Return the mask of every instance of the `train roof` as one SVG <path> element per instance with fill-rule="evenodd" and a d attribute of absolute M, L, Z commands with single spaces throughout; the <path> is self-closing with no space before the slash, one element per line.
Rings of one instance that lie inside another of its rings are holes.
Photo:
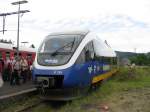
<path fill-rule="evenodd" d="M 93 32 L 88 32 L 86 36 L 84 38 L 82 42 L 82 44 L 86 43 L 92 40 L 94 45 L 94 49 L 97 56 L 112 57 L 116 57 L 116 54 L 112 48 L 106 43 L 101 40 L 101 38 L 100 38 Z"/>
<path fill-rule="evenodd" d="M 20 47 L 19 48 L 20 51 L 32 52 L 36 52 L 36 49 L 34 48 Z"/>
<path fill-rule="evenodd" d="M 70 34 L 75 35 L 79 34 L 80 35 L 85 35 L 85 36 L 81 44 L 85 45 L 84 44 L 86 43 L 92 40 L 93 40 L 94 46 L 95 51 L 97 56 L 113 57 L 116 57 L 116 54 L 111 47 L 106 44 L 106 43 L 101 40 L 102 39 L 98 37 L 95 33 L 85 29 L 74 29 L 72 30 L 64 30 L 57 32 L 52 33 L 48 36 L 59 35 L 65 35 Z M 81 46 L 83 47 L 85 46 Z"/>
<path fill-rule="evenodd" d="M 99 38 L 96 34 L 97 33 L 91 32 L 88 30 L 74 30 L 72 31 L 68 30 L 70 31 L 66 30 L 68 31 L 58 32 L 52 33 L 46 37 L 45 38 L 43 41 L 44 41 L 48 38 L 50 37 L 48 36 L 54 35 L 69 34 L 73 35 L 78 34 L 84 35 L 84 37 L 79 45 L 72 56 L 68 63 L 65 64 L 60 66 L 55 66 L 43 67 L 43 68 L 45 69 L 53 69 L 57 70 L 61 69 L 65 69 L 71 66 L 75 63 L 77 59 L 80 55 L 82 51 L 89 42 L 93 41 L 93 45 L 94 47 L 95 53 L 97 56 L 112 57 L 116 57 L 116 53 L 113 51 L 111 47 L 110 47 Z M 42 68 L 42 65 L 38 65 L 37 60 L 37 55 L 36 58 L 35 65 L 37 65 L 37 67 Z"/>
<path fill-rule="evenodd" d="M 108 44 L 104 42 L 98 37 L 96 38 L 95 38 L 93 42 L 94 42 L 94 47 L 96 54 L 96 55 L 100 56 L 109 57 L 116 57 L 116 53 L 114 51 Z"/>
<path fill-rule="evenodd" d="M 0 49 L 2 49 L 13 50 L 14 46 L 12 44 L 4 43 L 0 43 Z M 36 49 L 34 48 L 29 48 L 22 46 L 19 47 L 20 51 L 32 52 L 36 52 Z M 16 46 L 15 47 L 16 49 Z"/>
<path fill-rule="evenodd" d="M 73 34 L 76 35 L 74 34 L 79 35 L 85 35 L 90 31 L 88 30 L 61 30 L 63 31 L 55 32 L 54 32 L 49 35 L 66 35 Z"/>
<path fill-rule="evenodd" d="M 12 44 L 4 43 L 0 43 L 0 48 L 5 49 L 13 50 L 11 49 L 13 49 L 13 45 Z"/>

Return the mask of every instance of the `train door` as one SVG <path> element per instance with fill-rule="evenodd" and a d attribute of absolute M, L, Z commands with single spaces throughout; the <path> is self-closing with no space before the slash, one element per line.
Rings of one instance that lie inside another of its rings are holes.
<path fill-rule="evenodd" d="M 85 86 L 90 85 L 92 76 L 93 74 L 93 69 L 92 71 L 93 67 L 94 52 L 94 48 L 93 50 L 92 45 L 93 47 L 92 42 L 89 42 L 83 49 L 79 56 L 78 57 L 76 61 L 75 68 L 76 71 L 74 71 L 78 74 L 79 78 L 78 79 L 80 83 L 80 85 Z"/>
<path fill-rule="evenodd" d="M 93 61 L 95 53 L 94 52 L 93 41 L 90 42 L 86 45 L 84 49 L 85 49 L 85 58 L 87 62 L 92 61 Z"/>
<path fill-rule="evenodd" d="M 86 67 L 87 74 L 88 82 L 91 86 L 91 84 L 93 78 L 97 73 L 97 68 L 96 70 L 97 65 L 96 67 L 97 63 L 95 60 L 95 54 L 94 50 L 93 41 L 92 41 L 90 42 L 86 45 L 84 49 L 85 49 L 85 60 L 87 64 L 87 69 Z"/>
<path fill-rule="evenodd" d="M 98 63 L 95 61 L 95 54 L 94 50 L 93 41 L 91 41 L 85 46 L 84 50 L 85 48 L 85 60 L 88 65 L 87 69 L 88 73 L 88 74 L 90 77 L 90 79 L 95 75 L 97 74 L 97 69 L 96 68 Z"/>
<path fill-rule="evenodd" d="M 80 54 L 76 62 L 76 64 L 78 64 L 85 63 L 83 64 L 87 63 L 91 63 L 94 59 L 94 55 L 95 57 L 94 52 L 93 42 L 92 41 L 88 43 L 84 48 Z"/>
<path fill-rule="evenodd" d="M 103 73 L 103 57 L 101 56 L 95 56 L 95 60 L 97 64 L 97 75 L 99 75 Z"/>

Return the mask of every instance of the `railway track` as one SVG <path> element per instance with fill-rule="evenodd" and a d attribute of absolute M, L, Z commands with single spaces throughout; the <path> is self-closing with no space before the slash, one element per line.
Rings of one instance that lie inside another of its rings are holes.
<path fill-rule="evenodd" d="M 44 100 L 40 100 L 28 106 L 24 107 L 21 108 L 15 111 L 16 112 L 30 112 L 31 111 L 32 112 L 32 109 L 42 104 L 43 102 L 44 104 Z"/>
<path fill-rule="evenodd" d="M 50 108 L 51 106 L 52 111 L 55 111 L 60 109 L 60 108 L 68 103 L 69 103 L 71 102 L 61 101 L 52 101 L 42 100 L 38 99 L 40 100 L 35 103 L 25 107 L 19 109 L 13 112 L 32 112 L 34 108 L 35 109 L 39 106 L 45 105 L 44 106 L 44 108 Z"/>

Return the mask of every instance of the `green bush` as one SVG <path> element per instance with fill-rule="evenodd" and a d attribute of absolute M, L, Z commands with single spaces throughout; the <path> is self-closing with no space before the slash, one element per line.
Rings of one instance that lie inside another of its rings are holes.
<path fill-rule="evenodd" d="M 132 69 L 128 67 L 123 67 L 119 69 L 118 73 L 117 73 L 115 78 L 114 79 L 114 80 L 121 81 L 133 81 L 142 80 L 142 79 L 147 77 L 150 76 L 149 74 L 150 72 L 150 68 L 148 67 L 146 67 L 142 68 L 144 67 L 140 67 L 132 68 Z"/>

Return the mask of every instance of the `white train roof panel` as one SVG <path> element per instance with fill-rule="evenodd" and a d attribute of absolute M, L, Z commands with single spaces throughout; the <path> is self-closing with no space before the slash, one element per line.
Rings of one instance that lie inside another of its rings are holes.
<path fill-rule="evenodd" d="M 12 46 L 14 46 L 12 44 L 4 43 L 0 43 L 0 48 L 13 50 Z"/>
<path fill-rule="evenodd" d="M 94 48 L 96 53 L 96 55 L 100 56 L 111 57 L 116 57 L 116 53 L 113 51 L 111 47 L 110 47 L 105 43 L 98 37 L 93 40 L 94 44 Z"/>
<path fill-rule="evenodd" d="M 90 31 L 88 30 L 63 30 L 61 31 L 52 33 L 49 35 L 57 35 L 70 34 L 78 34 L 85 35 Z"/>
<path fill-rule="evenodd" d="M 36 52 L 36 49 L 34 48 L 20 47 L 19 48 L 20 51 L 32 52 Z"/>

